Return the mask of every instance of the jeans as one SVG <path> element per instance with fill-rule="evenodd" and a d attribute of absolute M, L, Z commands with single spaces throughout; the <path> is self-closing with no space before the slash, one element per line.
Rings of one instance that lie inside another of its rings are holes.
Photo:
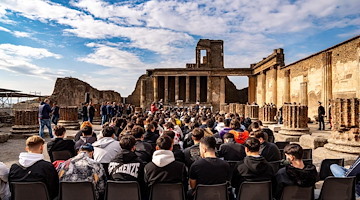
<path fill-rule="evenodd" d="M 325 127 L 324 116 L 320 116 L 318 117 L 319 119 L 319 130 L 322 130 L 320 129 L 325 130 Z"/>
<path fill-rule="evenodd" d="M 89 119 L 90 123 L 93 123 L 93 119 L 94 117 L 93 116 L 89 116 Z"/>
<path fill-rule="evenodd" d="M 59 120 L 59 116 L 52 116 L 52 120 L 51 118 L 52 124 L 53 122 L 56 126 Z"/>
<path fill-rule="evenodd" d="M 88 121 L 88 117 L 87 116 L 83 116 L 83 122 Z"/>
<path fill-rule="evenodd" d="M 107 115 L 102 115 L 102 118 L 101 125 L 105 124 L 107 121 Z"/>
<path fill-rule="evenodd" d="M 46 126 L 48 128 L 50 137 L 53 138 L 52 130 L 51 126 L 51 122 L 50 119 L 39 119 L 40 125 L 39 133 L 40 137 L 44 138 L 44 126 Z"/>
<path fill-rule="evenodd" d="M 336 164 L 332 164 L 330 167 L 331 172 L 333 173 L 334 177 L 345 177 L 345 173 L 349 170 L 345 168 Z"/>

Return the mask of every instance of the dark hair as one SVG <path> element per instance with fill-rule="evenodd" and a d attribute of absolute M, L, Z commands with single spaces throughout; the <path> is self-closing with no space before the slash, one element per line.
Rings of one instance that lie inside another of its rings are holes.
<path fill-rule="evenodd" d="M 216 145 L 216 141 L 214 137 L 210 136 L 206 137 L 203 137 L 200 141 L 201 144 L 207 146 L 205 147 L 209 150 L 211 150 L 215 151 Z"/>
<path fill-rule="evenodd" d="M 262 130 L 258 130 L 260 131 L 255 131 L 254 133 L 254 137 L 258 139 L 260 138 L 264 138 L 262 139 L 266 140 L 265 132 Z"/>
<path fill-rule="evenodd" d="M 126 135 L 122 137 L 121 137 L 120 141 L 120 145 L 122 149 L 125 149 L 130 151 L 135 145 L 136 141 L 134 137 L 135 136 L 130 135 Z"/>
<path fill-rule="evenodd" d="M 150 131 L 152 131 L 150 130 L 156 127 L 154 125 L 150 123 L 150 124 L 147 125 L 147 130 Z"/>
<path fill-rule="evenodd" d="M 256 122 L 252 122 L 250 125 L 250 128 L 252 129 L 256 128 L 255 129 L 261 128 L 260 127 L 259 123 L 255 121 Z"/>
<path fill-rule="evenodd" d="M 66 131 L 65 127 L 61 125 L 56 125 L 54 128 L 54 132 L 56 136 L 62 136 Z"/>
<path fill-rule="evenodd" d="M 218 119 L 218 122 L 224 122 L 224 117 L 220 116 Z"/>
<path fill-rule="evenodd" d="M 224 121 L 224 125 L 227 127 L 229 127 L 231 122 L 231 119 L 225 119 Z"/>
<path fill-rule="evenodd" d="M 235 119 L 231 120 L 231 121 L 230 125 L 231 129 L 235 130 L 240 129 L 240 122 L 238 120 Z"/>
<path fill-rule="evenodd" d="M 201 119 L 202 122 L 206 122 L 207 121 L 207 117 L 206 116 L 202 116 Z"/>
<path fill-rule="evenodd" d="M 195 128 L 191 133 L 192 137 L 194 137 L 194 140 L 199 141 L 203 136 L 204 138 L 204 130 L 200 128 Z"/>
<path fill-rule="evenodd" d="M 165 135 L 164 135 L 160 137 L 156 140 L 156 144 L 160 149 L 165 150 L 170 150 L 172 146 L 172 140 L 169 136 Z"/>
<path fill-rule="evenodd" d="M 213 127 L 215 123 L 212 119 L 208 119 L 206 122 L 207 127 L 209 128 L 213 128 Z"/>
<path fill-rule="evenodd" d="M 168 136 L 173 140 L 175 137 L 175 132 L 173 131 L 164 131 L 163 134 L 164 135 Z"/>
<path fill-rule="evenodd" d="M 164 127 L 165 125 L 165 127 L 173 129 L 174 128 L 174 124 L 172 122 L 168 122 L 166 123 L 165 123 Z"/>
<path fill-rule="evenodd" d="M 227 134 L 224 134 L 223 138 L 226 139 L 230 139 L 230 138 L 234 139 L 234 135 L 230 133 L 225 133 Z"/>
<path fill-rule="evenodd" d="M 91 143 L 88 143 L 81 145 L 79 149 L 81 151 L 93 152 L 94 150 L 94 148 Z"/>
<path fill-rule="evenodd" d="M 85 126 L 85 127 L 81 129 L 81 132 L 85 135 L 87 136 L 92 135 L 93 131 L 92 132 L 92 127 L 88 126 Z"/>
<path fill-rule="evenodd" d="M 297 159 L 302 159 L 303 155 L 303 149 L 299 144 L 293 143 L 291 144 L 289 144 L 284 147 L 284 153 L 291 155 L 292 155 Z"/>
<path fill-rule="evenodd" d="M 260 126 L 264 125 L 263 124 L 261 120 L 258 120 L 257 122 L 259 125 Z"/>
<path fill-rule="evenodd" d="M 247 147 L 250 152 L 259 152 L 260 148 L 260 142 L 257 138 L 251 137 L 250 137 L 245 141 L 244 146 Z"/>
<path fill-rule="evenodd" d="M 185 124 L 186 123 L 190 123 L 191 119 L 189 116 L 186 116 L 184 119 Z"/>
<path fill-rule="evenodd" d="M 115 135 L 115 129 L 113 127 L 107 126 L 108 127 L 104 127 L 104 129 L 102 131 L 103 137 L 111 137 L 114 133 Z"/>
<path fill-rule="evenodd" d="M 137 139 L 142 137 L 145 132 L 143 128 L 140 126 L 137 125 L 133 127 L 131 131 L 131 134 Z"/>

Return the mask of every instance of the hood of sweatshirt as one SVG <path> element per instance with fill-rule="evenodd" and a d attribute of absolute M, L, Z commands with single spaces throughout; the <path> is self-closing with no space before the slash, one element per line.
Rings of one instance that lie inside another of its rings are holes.
<path fill-rule="evenodd" d="M 108 146 L 110 144 L 114 142 L 118 142 L 111 137 L 104 137 L 91 144 L 95 147 L 104 148 Z"/>
<path fill-rule="evenodd" d="M 22 152 L 21 154 L 20 152 L 19 159 L 19 164 L 24 167 L 26 168 L 31 166 L 35 163 L 40 160 L 42 160 L 44 159 L 44 155 L 42 154 L 30 153 L 26 152 Z"/>
<path fill-rule="evenodd" d="M 174 155 L 172 151 L 168 150 L 156 150 L 153 155 L 152 161 L 155 165 L 159 167 L 163 167 L 169 164 L 174 161 L 175 161 Z"/>
<path fill-rule="evenodd" d="M 288 166 L 286 166 L 286 172 L 290 179 L 293 180 L 296 185 L 303 187 L 307 187 L 314 186 L 315 182 L 316 184 L 317 171 L 315 166 L 311 164 L 310 165 L 306 165 L 303 169 L 296 168 L 290 165 Z"/>
<path fill-rule="evenodd" d="M 135 153 L 135 152 L 124 149 L 121 149 L 119 153 L 116 156 L 112 162 L 114 161 L 117 162 L 127 163 L 132 162 L 137 159 L 138 159 L 138 157 Z"/>
<path fill-rule="evenodd" d="M 266 172 L 268 168 L 268 164 L 264 157 L 260 156 L 258 157 L 252 156 L 248 156 L 244 158 L 244 163 L 248 168 L 249 170 L 255 174 L 262 174 Z"/>

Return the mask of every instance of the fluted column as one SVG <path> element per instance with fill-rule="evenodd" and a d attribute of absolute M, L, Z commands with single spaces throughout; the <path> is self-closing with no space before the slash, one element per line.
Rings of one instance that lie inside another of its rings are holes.
<path fill-rule="evenodd" d="M 15 113 L 14 127 L 13 125 L 12 128 L 10 132 L 14 134 L 25 134 L 38 133 L 39 124 L 38 115 L 38 111 L 32 110 L 16 110 Z"/>
<path fill-rule="evenodd" d="M 188 76 L 186 76 L 186 99 L 185 97 L 186 103 L 188 103 L 190 102 L 190 77 Z"/>
<path fill-rule="evenodd" d="M 208 87 L 207 94 L 207 102 L 211 103 L 212 101 L 212 83 L 211 76 L 208 76 L 207 79 L 207 89 Z"/>
<path fill-rule="evenodd" d="M 256 100 L 256 76 L 248 76 L 249 83 L 248 92 L 248 101 L 250 104 L 255 102 Z"/>
<path fill-rule="evenodd" d="M 164 76 L 164 102 L 167 103 L 169 102 L 169 92 L 168 87 L 169 89 L 168 84 L 168 76 Z"/>
<path fill-rule="evenodd" d="M 200 91 L 201 93 L 200 82 L 200 76 L 196 76 L 196 101 L 200 101 L 200 96 L 201 98 Z"/>
<path fill-rule="evenodd" d="M 284 82 L 284 100 L 283 98 L 284 103 L 290 103 L 290 70 L 286 70 L 288 71 L 285 71 Z"/>
<path fill-rule="evenodd" d="M 153 76 L 153 91 L 154 89 L 153 93 L 154 97 L 154 101 L 158 101 L 158 77 L 157 76 Z"/>
<path fill-rule="evenodd" d="M 225 103 L 225 78 L 226 77 L 222 76 L 220 78 L 220 105 Z"/>
<path fill-rule="evenodd" d="M 175 76 L 175 103 L 178 99 L 179 101 L 179 76 Z"/>

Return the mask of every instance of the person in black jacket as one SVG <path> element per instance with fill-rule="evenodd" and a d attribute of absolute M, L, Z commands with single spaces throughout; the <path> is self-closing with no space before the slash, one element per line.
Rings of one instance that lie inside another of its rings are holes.
<path fill-rule="evenodd" d="M 59 112 L 60 108 L 57 104 L 56 100 L 53 104 L 52 110 L 51 114 L 52 113 L 51 121 L 52 121 L 56 126 L 58 122 L 60 117 L 60 113 Z"/>
<path fill-rule="evenodd" d="M 157 143 L 156 150 L 153 155 L 152 161 L 148 163 L 145 167 L 144 171 L 145 175 L 145 181 L 148 185 L 150 187 L 157 183 L 182 183 L 185 191 L 187 191 L 187 172 L 185 164 L 180 162 L 176 161 L 173 153 L 172 152 L 173 141 L 169 136 L 163 135 L 157 139 Z"/>
<path fill-rule="evenodd" d="M 93 123 L 93 119 L 95 115 L 96 110 L 91 101 L 90 102 L 87 108 L 88 112 L 89 121 L 92 123 Z"/>
<path fill-rule="evenodd" d="M 289 161 L 290 165 L 288 165 L 284 168 L 282 168 L 277 172 L 276 177 L 276 184 L 275 198 L 280 199 L 283 190 L 285 186 L 296 185 L 302 187 L 314 187 L 316 182 L 317 172 L 316 167 L 312 164 L 305 165 L 303 161 L 302 162 L 303 151 L 302 147 L 298 144 L 288 144 L 284 149 L 285 154 L 288 162 Z"/>
<path fill-rule="evenodd" d="M 224 144 L 221 145 L 218 154 L 219 152 L 219 157 L 223 157 L 225 159 L 223 160 L 232 161 L 240 161 L 244 159 L 246 157 L 245 148 L 242 144 L 236 143 L 234 139 L 234 135 L 230 133 L 226 133 L 223 138 L 224 138 Z"/>
<path fill-rule="evenodd" d="M 135 138 L 136 140 L 135 148 L 135 152 L 144 163 L 147 163 L 151 161 L 151 158 L 153 154 L 154 150 L 151 144 L 148 143 L 143 141 L 144 137 L 143 138 L 145 130 L 140 126 L 137 126 L 137 125 L 132 128 L 131 133 Z"/>
<path fill-rule="evenodd" d="M 326 115 L 325 109 L 322 105 L 322 104 L 319 100 L 318 104 L 319 102 L 318 112 L 319 128 L 318 130 L 325 130 L 325 124 L 324 119 L 325 113 Z"/>
<path fill-rule="evenodd" d="M 65 127 L 61 125 L 58 125 L 54 127 L 54 132 L 56 136 L 55 140 L 53 140 L 47 143 L 47 148 L 48 152 L 51 162 L 54 162 L 55 160 L 53 158 L 52 152 L 57 151 L 62 151 L 66 150 L 70 152 L 72 157 L 76 155 L 74 147 L 75 144 L 73 140 L 68 140 L 64 139 L 66 131 Z"/>
<path fill-rule="evenodd" d="M 263 130 L 259 130 L 255 132 L 254 131 L 254 135 L 260 142 L 260 155 L 265 158 L 268 162 L 277 161 L 281 160 L 281 156 L 280 151 L 276 144 L 272 143 L 266 141 L 266 134 Z"/>
<path fill-rule="evenodd" d="M 11 166 L 8 179 L 10 183 L 15 182 L 42 182 L 46 185 L 49 195 L 50 199 L 54 199 L 58 196 L 59 180 L 57 172 L 54 167 L 50 162 L 44 160 L 43 151 L 43 146 L 45 141 L 39 136 L 30 136 L 26 141 L 26 152 L 20 153 L 19 158 L 19 162 Z"/>
<path fill-rule="evenodd" d="M 243 161 L 240 161 L 239 165 L 235 169 L 233 173 L 232 180 L 231 182 L 233 187 L 234 187 L 237 195 L 240 185 L 245 181 L 255 182 L 258 181 L 265 181 L 272 180 L 273 176 L 274 176 L 274 172 L 271 166 L 264 157 L 260 156 L 259 152 L 260 148 L 260 141 L 253 137 L 249 137 L 244 144 L 245 148 L 246 156 Z"/>
<path fill-rule="evenodd" d="M 132 135 L 125 135 L 120 140 L 120 145 L 122 149 L 120 151 L 116 156 L 109 164 L 108 171 L 109 169 L 109 174 L 111 179 L 117 181 L 136 181 L 139 183 L 143 196 L 145 191 L 144 172 L 144 165 L 141 159 L 134 153 L 136 140 Z"/>
<path fill-rule="evenodd" d="M 185 159 L 185 163 L 188 168 L 190 168 L 191 164 L 197 160 L 201 159 L 200 152 L 199 144 L 202 137 L 203 139 L 204 135 L 204 130 L 200 128 L 196 128 L 190 133 L 191 135 L 191 137 L 194 142 L 194 145 L 185 149 L 184 152 Z"/>
<path fill-rule="evenodd" d="M 146 128 L 147 129 L 145 134 L 144 137 L 144 141 L 149 143 L 153 145 L 153 143 L 155 147 L 156 144 L 156 140 L 157 140 L 159 136 L 158 129 L 157 131 L 153 123 L 149 123 Z"/>
<path fill-rule="evenodd" d="M 83 103 L 82 110 L 82 114 L 83 122 L 86 121 L 88 121 L 89 117 L 88 119 L 88 103 Z"/>
<path fill-rule="evenodd" d="M 50 100 L 49 99 L 45 99 L 43 103 L 42 101 L 39 106 L 39 111 L 38 116 L 40 124 L 39 132 L 39 136 L 43 138 L 44 138 L 44 126 L 46 126 L 48 128 L 50 137 L 53 138 L 52 130 L 51 125 L 50 114 L 52 111 L 52 110 L 49 104 L 50 102 Z"/>
<path fill-rule="evenodd" d="M 77 140 L 74 147 L 76 151 L 78 151 L 81 145 L 88 143 L 92 144 L 93 143 L 98 140 L 97 139 L 96 137 L 93 137 L 93 134 L 92 127 L 88 126 L 85 126 L 85 127 L 81 129 L 82 135 L 78 141 Z"/>

